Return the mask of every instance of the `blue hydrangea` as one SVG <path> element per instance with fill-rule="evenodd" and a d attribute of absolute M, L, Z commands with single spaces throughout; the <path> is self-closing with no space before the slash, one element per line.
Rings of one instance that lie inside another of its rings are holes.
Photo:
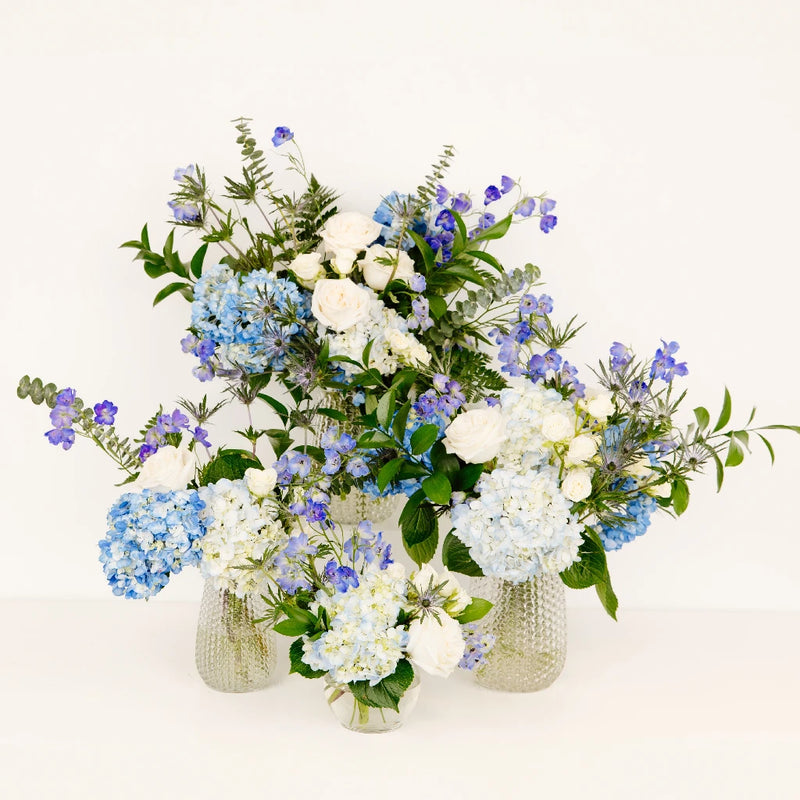
<path fill-rule="evenodd" d="M 100 558 L 105 574 L 114 594 L 131 598 L 150 598 L 166 586 L 172 574 L 180 572 L 183 567 L 197 565 L 201 559 L 200 540 L 206 531 L 199 515 L 205 504 L 194 490 L 165 492 L 147 489 L 139 493 L 125 493 L 111 508 L 108 515 L 108 530 L 104 539 L 99 542 Z"/>
<path fill-rule="evenodd" d="M 397 240 L 403 228 L 421 235 L 425 234 L 427 229 L 424 220 L 418 219 L 409 220 L 407 210 L 410 206 L 410 196 L 393 190 L 383 199 L 373 215 L 373 219 L 382 226 L 379 243 L 389 243 L 404 250 L 408 250 L 414 246 L 413 239 L 406 233 L 398 246 Z"/>
<path fill-rule="evenodd" d="M 201 358 L 201 366 L 206 367 L 216 359 L 222 364 L 253 374 L 285 369 L 285 357 L 293 336 L 300 332 L 300 325 L 292 320 L 280 325 L 271 318 L 275 312 L 301 321 L 310 317 L 310 295 L 289 280 L 277 277 L 263 269 L 239 276 L 225 265 L 215 265 L 206 271 L 194 287 L 194 300 L 192 306 L 192 328 L 200 340 L 196 344 L 184 339 L 183 347 Z"/>
<path fill-rule="evenodd" d="M 624 509 L 620 511 L 620 515 L 629 518 L 617 527 L 612 527 L 601 522 L 594 526 L 601 539 L 603 546 L 606 551 L 618 550 L 625 544 L 644 534 L 649 526 L 651 516 L 657 507 L 657 500 L 642 491 L 632 495 Z M 629 491 L 636 488 L 637 484 L 633 478 L 628 478 L 611 487 L 618 490 Z"/>

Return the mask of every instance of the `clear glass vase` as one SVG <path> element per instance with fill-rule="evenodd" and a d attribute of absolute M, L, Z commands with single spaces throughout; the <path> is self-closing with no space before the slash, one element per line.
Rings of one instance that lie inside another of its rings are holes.
<path fill-rule="evenodd" d="M 420 688 L 419 678 L 415 675 L 412 683 L 400 699 L 398 712 L 387 708 L 375 708 L 359 703 L 346 684 L 338 684 L 326 677 L 324 693 L 331 711 L 342 726 L 350 730 L 362 733 L 382 733 L 391 731 L 400 727 L 417 704 Z"/>
<path fill-rule="evenodd" d="M 206 580 L 198 620 L 195 655 L 197 669 L 202 679 L 210 688 L 225 692 L 248 692 L 264 688 L 275 680 L 277 659 L 275 633 L 263 623 L 253 623 L 262 612 L 260 599 L 247 596 L 240 598 L 230 591 L 218 588 L 213 580 Z"/>
<path fill-rule="evenodd" d="M 486 664 L 475 671 L 478 684 L 491 689 L 515 692 L 534 692 L 550 686 L 562 671 L 566 657 L 567 633 L 565 587 L 558 574 L 543 574 L 527 582 L 516 584 L 497 578 L 481 578 L 474 581 L 473 594 L 493 602 L 493 607 L 480 624 L 483 631 L 495 637 L 494 648 L 486 655 Z"/>

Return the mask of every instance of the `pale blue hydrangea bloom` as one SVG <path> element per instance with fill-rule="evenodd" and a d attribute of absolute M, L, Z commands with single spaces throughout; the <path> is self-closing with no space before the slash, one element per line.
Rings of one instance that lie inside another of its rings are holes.
<path fill-rule="evenodd" d="M 171 574 L 180 572 L 183 567 L 199 564 L 200 558 L 200 540 L 205 532 L 200 513 L 205 506 L 195 490 L 171 491 L 167 492 L 146 489 L 139 493 L 125 493 L 111 508 L 108 515 L 108 531 L 104 539 L 99 542 L 101 564 L 114 594 L 131 598 L 147 598 L 155 595 L 168 583 Z"/>

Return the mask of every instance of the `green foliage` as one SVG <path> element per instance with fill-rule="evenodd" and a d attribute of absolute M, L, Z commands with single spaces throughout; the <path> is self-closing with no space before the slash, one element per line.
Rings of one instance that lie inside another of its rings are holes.
<path fill-rule="evenodd" d="M 241 155 L 245 165 L 243 169 L 245 178 L 245 183 L 248 188 L 245 196 L 241 196 L 240 199 L 246 200 L 252 188 L 252 199 L 255 199 L 256 189 L 269 193 L 272 189 L 272 181 L 273 173 L 269 171 L 263 151 L 259 149 L 256 141 L 252 134 L 249 123 L 253 120 L 243 117 L 233 120 L 239 135 L 236 140 L 241 146 Z"/>
<path fill-rule="evenodd" d="M 575 589 L 581 589 L 595 586 L 597 594 L 608 614 L 615 619 L 618 606 L 618 601 L 611 585 L 605 552 L 596 534 L 589 528 L 584 528 L 585 537 L 579 549 L 580 560 L 574 563 L 560 574 L 562 581 L 569 587 Z"/>
<path fill-rule="evenodd" d="M 203 469 L 198 480 L 198 486 L 213 484 L 222 479 L 235 480 L 243 478 L 247 469 L 251 468 L 262 469 L 261 463 L 257 457 L 249 451 L 238 449 L 220 449 L 215 456 Z"/>
<path fill-rule="evenodd" d="M 423 181 L 417 188 L 415 197 L 417 209 L 421 211 L 436 195 L 438 185 L 441 183 L 447 171 L 449 170 L 455 151 L 453 147 L 449 145 L 445 145 Z"/>
<path fill-rule="evenodd" d="M 451 571 L 473 577 L 482 577 L 484 573 L 471 557 L 468 549 L 466 545 L 452 533 L 448 533 L 444 540 L 442 547 L 442 561 L 444 566 Z"/>
<path fill-rule="evenodd" d="M 408 660 L 402 659 L 398 663 L 394 672 L 372 687 L 367 680 L 353 682 L 348 685 L 357 701 L 366 706 L 377 708 L 389 708 L 397 711 L 400 698 L 410 686 L 414 678 L 414 670 Z"/>
<path fill-rule="evenodd" d="M 493 606 L 491 602 L 481 598 L 474 598 L 470 604 L 456 619 L 461 624 L 467 624 L 481 619 L 490 611 Z"/>
<path fill-rule="evenodd" d="M 324 671 L 314 670 L 302 660 L 303 652 L 303 638 L 298 638 L 291 644 L 289 652 L 290 658 L 290 673 L 296 673 L 305 678 L 312 679 L 322 677 L 326 674 Z"/>
<path fill-rule="evenodd" d="M 39 405 L 44 402 L 51 409 L 55 408 L 56 404 L 56 397 L 59 391 L 54 383 L 43 384 L 43 380 L 37 377 L 31 380 L 29 376 L 25 375 L 20 380 L 16 391 L 18 398 L 23 399 L 29 398 L 34 404 Z"/>

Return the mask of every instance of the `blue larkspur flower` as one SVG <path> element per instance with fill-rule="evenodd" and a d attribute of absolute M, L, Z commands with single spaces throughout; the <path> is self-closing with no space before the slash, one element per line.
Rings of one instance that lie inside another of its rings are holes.
<path fill-rule="evenodd" d="M 544 233 L 548 233 L 556 226 L 557 222 L 557 217 L 553 215 L 547 214 L 542 216 L 540 220 L 540 228 Z"/>
<path fill-rule="evenodd" d="M 118 407 L 108 400 L 106 400 L 101 403 L 96 404 L 93 408 L 94 414 L 94 422 L 101 425 L 113 425 L 115 420 L 115 416 L 118 412 Z"/>
<path fill-rule="evenodd" d="M 294 134 L 287 126 L 279 126 L 276 127 L 271 141 L 275 147 L 278 147 L 294 138 Z"/>

